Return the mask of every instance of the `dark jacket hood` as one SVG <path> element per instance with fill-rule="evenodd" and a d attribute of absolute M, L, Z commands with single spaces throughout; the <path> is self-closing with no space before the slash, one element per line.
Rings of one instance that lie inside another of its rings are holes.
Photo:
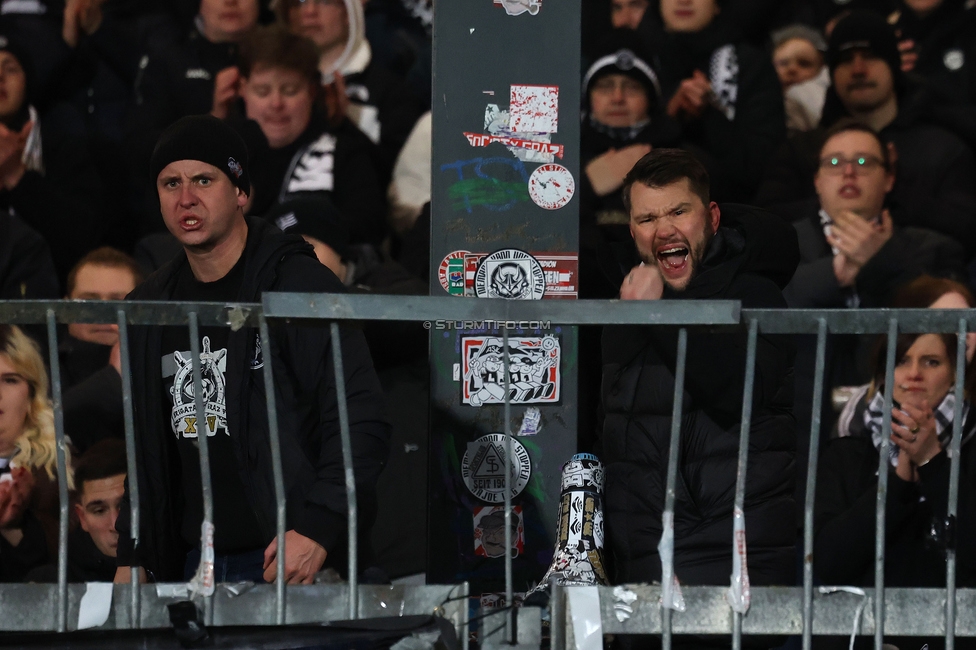
<path fill-rule="evenodd" d="M 738 274 L 751 273 L 768 278 L 782 290 L 791 280 L 800 260 L 798 241 L 795 229 L 783 219 L 769 212 L 755 207 L 737 204 L 722 204 L 719 229 L 707 247 L 700 271 L 691 281 L 686 289 L 679 294 L 665 286 L 664 298 L 705 299 L 721 295 Z"/>

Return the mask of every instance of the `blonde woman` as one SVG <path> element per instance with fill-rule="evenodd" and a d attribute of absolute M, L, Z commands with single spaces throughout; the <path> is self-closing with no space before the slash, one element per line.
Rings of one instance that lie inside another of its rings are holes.
<path fill-rule="evenodd" d="M 48 554 L 48 538 L 38 516 L 35 483 L 38 479 L 51 481 L 55 478 L 56 446 L 52 407 L 47 395 L 48 381 L 41 354 L 36 344 L 16 326 L 0 325 L 0 582 L 18 582 L 32 568 L 46 562 Z"/>

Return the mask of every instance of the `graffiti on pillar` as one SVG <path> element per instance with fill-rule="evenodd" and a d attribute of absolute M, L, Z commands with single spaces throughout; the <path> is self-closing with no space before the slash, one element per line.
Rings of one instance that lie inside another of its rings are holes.
<path fill-rule="evenodd" d="M 502 7 L 509 16 L 517 16 L 524 13 L 528 13 L 533 16 L 538 14 L 541 8 L 542 0 L 493 0 L 493 5 Z"/>
<path fill-rule="evenodd" d="M 509 369 L 507 386 L 510 402 L 514 404 L 554 404 L 559 402 L 561 389 L 561 350 L 559 341 L 554 335 L 540 337 L 508 337 Z M 462 403 L 468 405 L 501 404 L 505 403 L 506 383 L 504 363 L 505 348 L 503 338 L 498 336 L 470 336 L 461 338 L 462 367 L 459 375 L 462 380 Z"/>
<path fill-rule="evenodd" d="M 443 164 L 439 169 L 443 172 L 455 172 L 458 178 L 447 191 L 453 210 L 471 213 L 479 206 L 491 211 L 506 211 L 518 204 L 529 200 L 528 185 L 529 175 L 521 160 L 503 157 L 478 158 Z"/>

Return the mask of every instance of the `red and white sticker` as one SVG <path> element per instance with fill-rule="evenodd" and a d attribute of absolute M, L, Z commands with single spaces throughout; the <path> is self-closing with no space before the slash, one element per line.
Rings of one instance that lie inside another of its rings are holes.
<path fill-rule="evenodd" d="M 553 86 L 511 85 L 510 89 L 509 124 L 512 131 L 519 132 L 556 133 L 558 125 L 558 105 L 559 87 Z"/>
<path fill-rule="evenodd" d="M 464 295 L 465 282 L 464 275 L 464 257 L 470 254 L 468 251 L 458 250 L 450 253 L 443 259 L 438 268 L 438 276 L 440 283 L 446 292 L 452 295 Z"/>
<path fill-rule="evenodd" d="M 540 207 L 547 210 L 557 210 L 568 204 L 575 192 L 575 181 L 570 171 L 564 166 L 557 164 L 544 164 L 536 168 L 530 176 L 528 183 L 528 192 L 533 202 Z"/>
<path fill-rule="evenodd" d="M 474 539 L 474 550 L 476 555 L 490 558 L 505 557 L 505 506 L 490 506 L 488 507 L 476 507 L 473 511 Z M 524 552 L 524 526 L 521 506 L 513 506 L 510 519 L 512 557 L 515 558 Z"/>
<path fill-rule="evenodd" d="M 564 254 L 530 253 L 541 265 L 544 274 L 546 285 L 544 299 L 575 299 L 578 295 L 578 256 L 574 254 Z M 464 258 L 464 296 L 475 296 L 475 277 L 479 263 L 488 255 L 485 253 L 465 253 Z"/>

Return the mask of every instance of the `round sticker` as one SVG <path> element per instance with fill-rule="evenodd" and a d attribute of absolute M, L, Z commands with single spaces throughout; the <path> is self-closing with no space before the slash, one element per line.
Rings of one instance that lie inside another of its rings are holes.
<path fill-rule="evenodd" d="M 946 68 L 952 71 L 958 70 L 962 68 L 965 62 L 964 53 L 958 49 L 955 49 L 944 52 L 944 56 L 943 61 Z"/>
<path fill-rule="evenodd" d="M 490 503 L 500 503 L 504 501 L 506 436 L 502 433 L 493 433 L 484 436 L 468 444 L 462 462 L 461 470 L 463 481 L 470 492 L 477 498 Z M 514 437 L 511 442 L 512 449 L 511 470 L 511 495 L 514 499 L 525 489 L 531 477 L 531 462 L 527 449 Z"/>
<path fill-rule="evenodd" d="M 470 253 L 466 251 L 453 251 L 446 256 L 439 265 L 438 274 L 439 280 L 444 290 L 453 295 L 463 295 L 465 282 L 464 273 L 464 256 Z"/>
<path fill-rule="evenodd" d="M 516 249 L 503 249 L 493 253 L 482 260 L 475 273 L 474 288 L 476 296 L 480 298 L 497 298 L 521 300 L 538 300 L 544 296 L 546 285 L 545 275 L 540 263 L 526 252 Z"/>
<path fill-rule="evenodd" d="M 528 183 L 528 189 L 530 196 L 535 204 L 547 210 L 556 210 L 565 206 L 572 198 L 575 192 L 575 181 L 570 171 L 564 166 L 557 164 L 542 164 L 530 176 Z"/>

